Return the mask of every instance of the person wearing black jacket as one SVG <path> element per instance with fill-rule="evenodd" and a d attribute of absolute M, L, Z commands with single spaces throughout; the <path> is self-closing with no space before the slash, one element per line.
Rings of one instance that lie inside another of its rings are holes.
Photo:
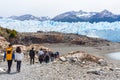
<path fill-rule="evenodd" d="M 29 53 L 30 59 L 30 64 L 34 64 L 35 52 L 33 46 Z"/>

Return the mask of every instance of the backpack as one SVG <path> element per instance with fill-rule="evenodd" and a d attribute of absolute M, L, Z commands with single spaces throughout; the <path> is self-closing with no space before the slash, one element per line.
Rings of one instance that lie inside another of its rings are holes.
<path fill-rule="evenodd" d="M 6 50 L 6 60 L 12 60 L 12 57 L 13 51 L 12 47 L 8 47 Z"/>
<path fill-rule="evenodd" d="M 33 58 L 35 57 L 35 53 L 34 50 L 30 50 L 29 55 L 32 59 Z"/>

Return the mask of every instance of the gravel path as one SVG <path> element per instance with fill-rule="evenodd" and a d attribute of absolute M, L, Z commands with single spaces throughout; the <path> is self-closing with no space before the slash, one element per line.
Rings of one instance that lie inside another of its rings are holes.
<path fill-rule="evenodd" d="M 16 64 L 14 61 L 11 69 L 12 69 L 10 74 L 8 74 L 5 72 L 0 72 L 0 80 L 120 80 L 120 66 L 119 61 L 109 60 L 106 57 L 108 64 L 108 66 L 101 66 L 96 63 L 90 62 L 88 62 L 84 64 L 73 63 L 57 61 L 55 62 L 51 62 L 47 64 L 45 63 L 42 64 L 36 63 L 34 65 L 30 65 L 28 60 L 23 62 L 22 63 L 21 72 L 19 73 L 16 72 Z M 119 47 L 120 45 L 115 46 L 115 45 L 107 47 L 106 46 L 100 47 L 83 47 L 76 45 L 72 45 L 74 46 L 60 44 L 58 45 L 50 44 L 52 45 L 44 44 L 46 46 L 54 50 L 59 51 L 60 51 L 61 54 L 66 54 L 64 53 L 72 51 L 81 50 L 90 53 L 94 54 L 94 53 L 98 55 L 102 53 L 107 53 L 111 52 L 120 51 Z M 5 69 L 7 69 L 7 62 L 0 62 L 0 68 Z M 93 72 L 93 73 L 89 71 L 92 70 Z"/>
<path fill-rule="evenodd" d="M 47 64 L 45 63 L 42 64 L 36 63 L 34 65 L 30 65 L 29 62 L 23 62 L 22 65 L 21 72 L 19 73 L 16 72 L 16 63 L 14 62 L 12 66 L 12 70 L 10 74 L 8 74 L 5 72 L 0 72 L 0 80 L 120 80 L 120 65 L 118 65 L 110 63 L 109 64 L 108 66 L 101 66 L 96 63 L 90 62 L 88 62 L 85 64 L 72 63 L 66 62 L 56 61 L 58 62 L 51 62 Z M 92 69 L 94 70 L 99 69 L 101 69 L 101 72 L 97 73 L 99 74 L 87 73 L 87 72 Z M 7 67 L 6 62 L 1 62 L 0 68 L 6 69 Z"/>

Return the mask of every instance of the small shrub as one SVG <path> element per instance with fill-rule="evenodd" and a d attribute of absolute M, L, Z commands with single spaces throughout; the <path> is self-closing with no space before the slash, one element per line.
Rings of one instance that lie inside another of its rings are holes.
<path fill-rule="evenodd" d="M 14 30 L 13 29 L 10 33 L 9 38 L 15 38 L 17 36 L 17 32 Z"/>
<path fill-rule="evenodd" d="M 11 33 L 11 30 L 6 28 L 6 32 L 9 33 Z"/>

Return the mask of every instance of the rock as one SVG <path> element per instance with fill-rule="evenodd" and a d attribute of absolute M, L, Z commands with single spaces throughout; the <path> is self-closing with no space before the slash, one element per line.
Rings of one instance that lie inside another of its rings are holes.
<path fill-rule="evenodd" d="M 65 57 L 60 57 L 59 59 L 64 62 L 67 61 Z"/>
<path fill-rule="evenodd" d="M 98 75 L 100 75 L 100 71 L 88 71 L 87 73 L 89 74 L 90 73 Z"/>
<path fill-rule="evenodd" d="M 73 52 L 67 53 L 69 54 L 64 57 L 66 57 L 68 61 L 76 62 L 85 63 L 85 61 L 89 61 L 93 62 L 98 63 L 101 65 L 106 65 L 106 62 L 104 60 L 100 60 L 102 59 L 98 57 L 84 52 L 82 51 L 77 51 Z M 99 59 L 99 63 L 98 61 Z"/>
<path fill-rule="evenodd" d="M 1 68 L 0 67 L 0 72 L 5 72 L 5 70 Z"/>
<path fill-rule="evenodd" d="M 76 58 L 72 57 L 72 59 L 71 57 L 69 61 L 72 62 L 77 62 L 79 60 Z"/>
<path fill-rule="evenodd" d="M 35 61 L 35 63 L 40 63 L 37 61 Z"/>
<path fill-rule="evenodd" d="M 28 46 L 27 45 L 27 50 L 30 50 L 33 46 L 35 50 L 38 51 L 42 48 L 43 49 L 49 51 L 53 51 L 51 49 L 41 45 L 37 44 L 32 44 Z"/>
<path fill-rule="evenodd" d="M 113 68 L 109 68 L 110 71 L 114 71 L 114 69 Z"/>
<path fill-rule="evenodd" d="M 26 51 L 27 49 L 25 45 L 13 45 L 13 47 L 15 50 L 18 46 L 19 47 L 23 50 L 21 51 Z"/>
<path fill-rule="evenodd" d="M 0 62 L 2 62 L 3 61 L 4 53 L 0 53 Z"/>
<path fill-rule="evenodd" d="M 97 69 L 92 69 L 87 71 L 87 74 L 92 73 L 92 74 L 101 75 L 105 72 L 101 71 L 103 70 L 99 68 Z"/>
<path fill-rule="evenodd" d="M 3 52 L 2 54 L 0 54 L 0 56 L 2 56 L 3 58 L 4 54 Z"/>
<path fill-rule="evenodd" d="M 0 36 L 0 48 L 4 49 L 8 46 L 9 42 L 7 42 L 7 41 L 4 37 Z"/>
<path fill-rule="evenodd" d="M 120 68 L 109 68 L 109 70 L 114 71 L 119 71 L 120 73 Z"/>
<path fill-rule="evenodd" d="M 120 68 L 115 68 L 115 70 L 120 71 Z"/>
<path fill-rule="evenodd" d="M 99 59 L 98 62 L 99 65 L 103 66 L 107 66 L 108 65 L 106 61 L 103 59 Z"/>

